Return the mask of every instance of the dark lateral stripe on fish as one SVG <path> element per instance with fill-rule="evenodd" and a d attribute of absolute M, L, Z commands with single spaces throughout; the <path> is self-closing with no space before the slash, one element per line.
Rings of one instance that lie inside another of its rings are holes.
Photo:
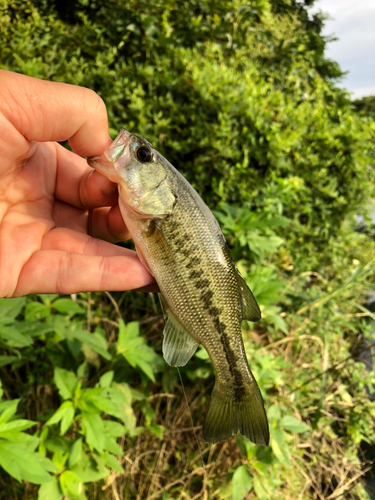
<path fill-rule="evenodd" d="M 209 280 L 200 278 L 200 273 L 190 273 L 189 277 L 192 281 L 195 287 L 201 290 L 206 288 L 200 296 L 201 299 L 211 317 L 212 317 L 222 345 L 230 374 L 231 374 L 234 380 L 234 397 L 236 402 L 241 401 L 245 394 L 244 380 L 241 371 L 236 367 L 237 361 L 235 353 L 232 349 L 230 343 L 230 339 L 226 332 L 226 325 L 222 322 L 218 316 L 220 314 L 220 310 L 213 305 L 213 299 L 214 294 L 210 288 L 209 289 L 210 284 Z"/>
<path fill-rule="evenodd" d="M 185 269 L 192 269 L 188 276 L 192 281 L 195 287 L 203 292 L 200 296 L 201 300 L 209 314 L 213 319 L 223 348 L 229 371 L 234 380 L 234 398 L 236 402 L 241 401 L 245 394 L 244 380 L 240 370 L 236 367 L 237 363 L 236 356 L 230 345 L 230 337 L 225 333 L 226 325 L 219 320 L 220 310 L 213 305 L 213 300 L 214 294 L 210 288 L 210 281 L 201 277 L 201 273 L 196 268 L 201 261 L 200 257 L 194 256 L 187 260 L 184 264 Z M 181 231 L 177 224 L 171 224 L 169 221 L 168 234 L 170 240 L 182 254 L 192 254 L 193 248 L 187 249 L 189 242 L 189 235 Z M 227 244 L 225 243 L 224 251 L 230 253 Z"/>
<path fill-rule="evenodd" d="M 193 282 L 196 288 L 199 289 L 203 289 L 206 287 L 208 288 L 210 284 L 209 280 L 205 279 L 200 277 L 200 278 Z"/>
<path fill-rule="evenodd" d="M 194 254 L 196 250 L 194 241 L 192 241 L 192 236 L 181 228 L 174 220 L 168 219 L 168 240 L 175 250 L 187 258 L 183 264 L 185 268 L 191 272 L 187 276 L 192 282 L 195 288 L 201 291 L 200 298 L 209 314 L 212 318 L 219 336 L 220 341 L 222 345 L 229 372 L 233 378 L 234 382 L 233 390 L 234 392 L 234 402 L 240 402 L 246 394 L 243 375 L 237 365 L 236 355 L 231 346 L 229 335 L 226 332 L 227 327 L 220 319 L 220 312 L 219 308 L 215 307 L 213 301 L 214 294 L 210 287 L 211 283 L 208 279 L 202 277 L 201 273 L 197 268 L 203 259 Z M 229 264 L 232 260 L 228 257 L 229 249 L 225 239 L 221 244 Z"/>
<path fill-rule="evenodd" d="M 235 401 L 240 402 L 245 394 L 245 388 L 243 376 L 241 372 L 237 367 L 237 359 L 235 353 L 231 347 L 230 343 L 230 339 L 226 331 L 226 325 L 221 322 L 219 318 L 216 318 L 216 324 L 217 330 L 219 334 L 219 339 L 222 344 L 228 367 L 230 373 L 233 377 L 235 382 L 234 389 Z"/>
<path fill-rule="evenodd" d="M 212 298 L 214 295 L 215 294 L 211 291 L 213 290 L 208 290 L 201 295 L 201 299 L 205 306 L 208 311 L 209 311 L 212 305 Z"/>
<path fill-rule="evenodd" d="M 199 257 L 195 256 L 196 257 L 191 257 L 188 261 L 184 262 L 186 263 L 184 264 L 186 269 L 190 269 L 194 267 L 198 267 L 201 262 L 201 260 Z"/>

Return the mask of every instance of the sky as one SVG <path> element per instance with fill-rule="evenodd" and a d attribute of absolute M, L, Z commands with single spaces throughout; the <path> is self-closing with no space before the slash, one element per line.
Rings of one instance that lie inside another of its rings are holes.
<path fill-rule="evenodd" d="M 313 12 L 319 10 L 329 14 L 330 18 L 325 21 L 324 35 L 334 35 L 339 39 L 329 43 L 326 47 L 326 56 L 338 62 L 342 70 L 349 72 L 339 85 L 349 90 L 354 98 L 358 98 L 369 95 L 375 95 L 375 0 L 317 0 L 312 10 Z"/>

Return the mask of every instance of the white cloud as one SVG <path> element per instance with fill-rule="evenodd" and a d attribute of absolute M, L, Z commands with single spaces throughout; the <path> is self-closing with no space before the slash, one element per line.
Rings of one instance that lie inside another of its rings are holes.
<path fill-rule="evenodd" d="M 375 95 L 375 86 L 371 87 L 366 87 L 357 89 L 351 92 L 352 96 L 354 99 L 361 98 L 365 96 Z"/>
<path fill-rule="evenodd" d="M 329 43 L 326 50 L 327 57 L 338 62 L 342 70 L 350 72 L 344 78 L 341 85 L 349 90 L 356 97 L 375 94 L 375 0 L 318 0 L 311 11 L 315 12 L 319 10 L 329 14 L 330 19 L 325 22 L 324 35 L 335 35 L 340 40 Z"/>

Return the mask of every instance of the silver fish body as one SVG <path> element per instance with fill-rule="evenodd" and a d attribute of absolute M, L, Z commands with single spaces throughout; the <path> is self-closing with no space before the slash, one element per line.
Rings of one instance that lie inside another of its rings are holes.
<path fill-rule="evenodd" d="M 110 149 L 103 156 L 89 159 L 88 164 L 118 184 L 120 209 L 126 225 L 130 232 L 141 260 L 155 278 L 160 288 L 166 319 L 163 344 L 163 356 L 171 366 L 184 366 L 200 344 L 204 346 L 214 366 L 216 379 L 203 429 L 203 437 L 206 442 L 216 443 L 225 440 L 238 431 L 255 443 L 268 445 L 269 437 L 268 424 L 260 391 L 248 365 L 241 332 L 241 321 L 245 319 L 255 321 L 260 320 L 260 310 L 251 292 L 234 264 L 224 237 L 214 216 L 198 194 L 180 173 L 144 139 L 122 130 Z"/>

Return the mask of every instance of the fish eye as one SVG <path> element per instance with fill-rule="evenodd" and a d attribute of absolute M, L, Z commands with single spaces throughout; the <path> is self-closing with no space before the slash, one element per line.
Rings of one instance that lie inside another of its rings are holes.
<path fill-rule="evenodd" d="M 142 163 L 152 162 L 152 152 L 149 147 L 145 146 L 142 146 L 137 149 L 136 154 L 137 159 Z"/>

